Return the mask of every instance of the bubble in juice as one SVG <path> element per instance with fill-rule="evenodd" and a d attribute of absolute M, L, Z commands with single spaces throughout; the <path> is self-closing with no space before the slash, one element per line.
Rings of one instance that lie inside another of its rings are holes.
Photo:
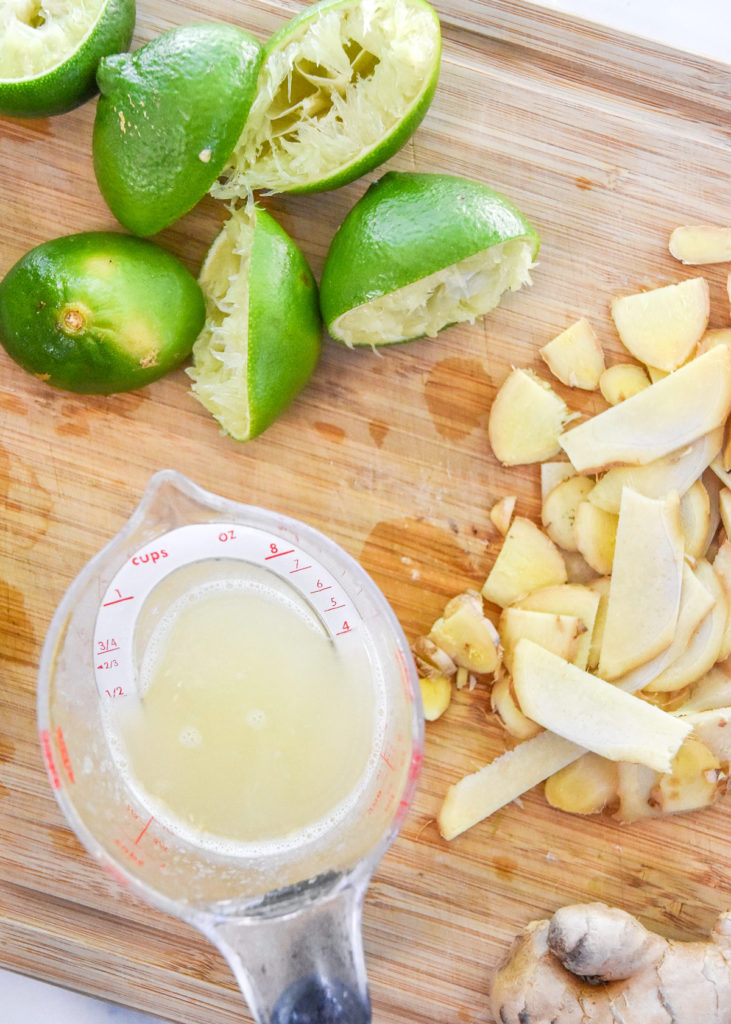
<path fill-rule="evenodd" d="M 366 657 L 347 657 L 300 600 L 256 577 L 201 583 L 176 600 L 153 628 L 141 662 L 138 697 L 114 704 L 112 728 L 126 777 L 161 822 L 187 839 L 221 848 L 240 843 L 284 848 L 329 831 L 354 803 L 374 769 L 382 711 Z"/>

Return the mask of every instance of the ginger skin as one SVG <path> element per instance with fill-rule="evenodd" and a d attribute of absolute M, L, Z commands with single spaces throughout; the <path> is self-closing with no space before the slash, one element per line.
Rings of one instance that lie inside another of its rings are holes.
<path fill-rule="evenodd" d="M 631 914 L 598 902 L 563 907 L 549 920 L 532 921 L 517 938 L 494 979 L 491 994 L 492 1011 L 498 1024 L 705 1024 L 731 1024 L 731 912 L 719 916 L 708 942 L 671 941 L 649 931 Z"/>

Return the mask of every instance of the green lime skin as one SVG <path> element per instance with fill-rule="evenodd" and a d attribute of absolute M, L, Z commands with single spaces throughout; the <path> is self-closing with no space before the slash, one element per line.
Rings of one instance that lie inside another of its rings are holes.
<path fill-rule="evenodd" d="M 36 247 L 19 260 L 0 283 L 0 342 L 10 357 L 23 368 L 54 387 L 85 394 L 108 394 L 140 388 L 180 365 L 187 358 L 205 319 L 205 304 L 200 286 L 186 268 L 172 255 L 152 242 L 112 232 L 89 232 L 57 238 Z"/>
<path fill-rule="evenodd" d="M 206 193 L 219 174 L 242 131 L 254 97 L 263 48 L 251 35 L 232 25 L 209 23 L 183 26 L 166 32 L 131 54 L 121 53 L 105 58 L 99 64 L 97 79 L 101 93 L 97 107 L 92 142 L 94 170 L 99 188 L 113 215 L 130 231 L 143 237 L 157 233 L 188 212 Z"/>
<path fill-rule="evenodd" d="M 136 17 L 136 0 L 108 0 L 97 23 L 81 45 L 68 58 L 48 72 L 33 78 L 18 80 L 4 79 L 0 72 L 0 114 L 23 118 L 47 117 L 64 113 L 81 105 L 98 92 L 96 74 L 99 61 L 108 55 L 128 49 L 132 39 Z"/>
<path fill-rule="evenodd" d="M 249 328 L 250 352 L 247 389 L 250 397 L 250 418 L 249 437 L 256 437 L 277 418 L 305 386 L 319 361 L 322 331 L 316 282 L 303 253 L 274 218 L 263 210 L 258 210 L 250 263 L 249 290 Z M 298 340 L 294 351 L 292 339 Z"/>
<path fill-rule="evenodd" d="M 539 247 L 539 234 L 510 201 L 481 182 L 446 174 L 389 171 L 373 183 L 347 214 L 332 240 L 323 268 L 320 285 L 321 310 L 325 324 L 329 325 L 345 312 L 394 291 L 508 239 L 523 237 L 532 245 L 534 257 Z"/>

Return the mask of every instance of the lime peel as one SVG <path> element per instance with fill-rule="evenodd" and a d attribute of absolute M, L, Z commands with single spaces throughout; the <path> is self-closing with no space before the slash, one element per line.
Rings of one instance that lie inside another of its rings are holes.
<path fill-rule="evenodd" d="M 333 334 L 348 346 L 388 344 L 425 336 L 433 338 L 448 323 L 473 322 L 497 307 L 505 293 L 531 284 L 530 270 L 533 265 L 533 246 L 522 240 L 511 240 L 478 253 L 402 288 L 346 312 L 332 323 Z"/>
<path fill-rule="evenodd" d="M 265 189 L 272 192 L 317 191 L 342 185 L 378 165 L 399 149 L 423 119 L 436 89 L 441 51 L 440 25 L 435 12 L 424 0 L 322 0 L 288 23 L 267 44 L 256 96 L 242 134 L 219 180 L 210 190 L 218 199 L 244 195 L 250 190 Z"/>
<path fill-rule="evenodd" d="M 206 301 L 206 322 L 193 347 L 192 365 L 185 370 L 193 381 L 192 393 L 233 439 L 240 441 L 251 440 L 273 423 L 306 384 L 320 358 L 321 324 L 316 283 L 302 252 L 271 215 L 250 202 L 232 212 L 205 258 L 199 279 Z"/>

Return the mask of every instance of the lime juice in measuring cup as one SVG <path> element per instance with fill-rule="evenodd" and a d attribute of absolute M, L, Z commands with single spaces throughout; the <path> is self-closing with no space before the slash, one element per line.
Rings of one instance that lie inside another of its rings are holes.
<path fill-rule="evenodd" d="M 402 823 L 416 784 L 423 740 L 418 681 L 403 632 L 381 592 L 357 563 L 321 533 L 295 520 L 209 494 L 172 470 L 155 474 L 129 523 L 82 571 L 64 596 L 51 624 L 41 658 L 38 697 L 40 739 L 52 787 L 72 827 L 95 858 L 149 902 L 197 926 L 226 956 L 257 1021 L 267 1024 L 367 1024 L 370 1013 L 361 934 L 362 903 L 371 874 Z"/>

